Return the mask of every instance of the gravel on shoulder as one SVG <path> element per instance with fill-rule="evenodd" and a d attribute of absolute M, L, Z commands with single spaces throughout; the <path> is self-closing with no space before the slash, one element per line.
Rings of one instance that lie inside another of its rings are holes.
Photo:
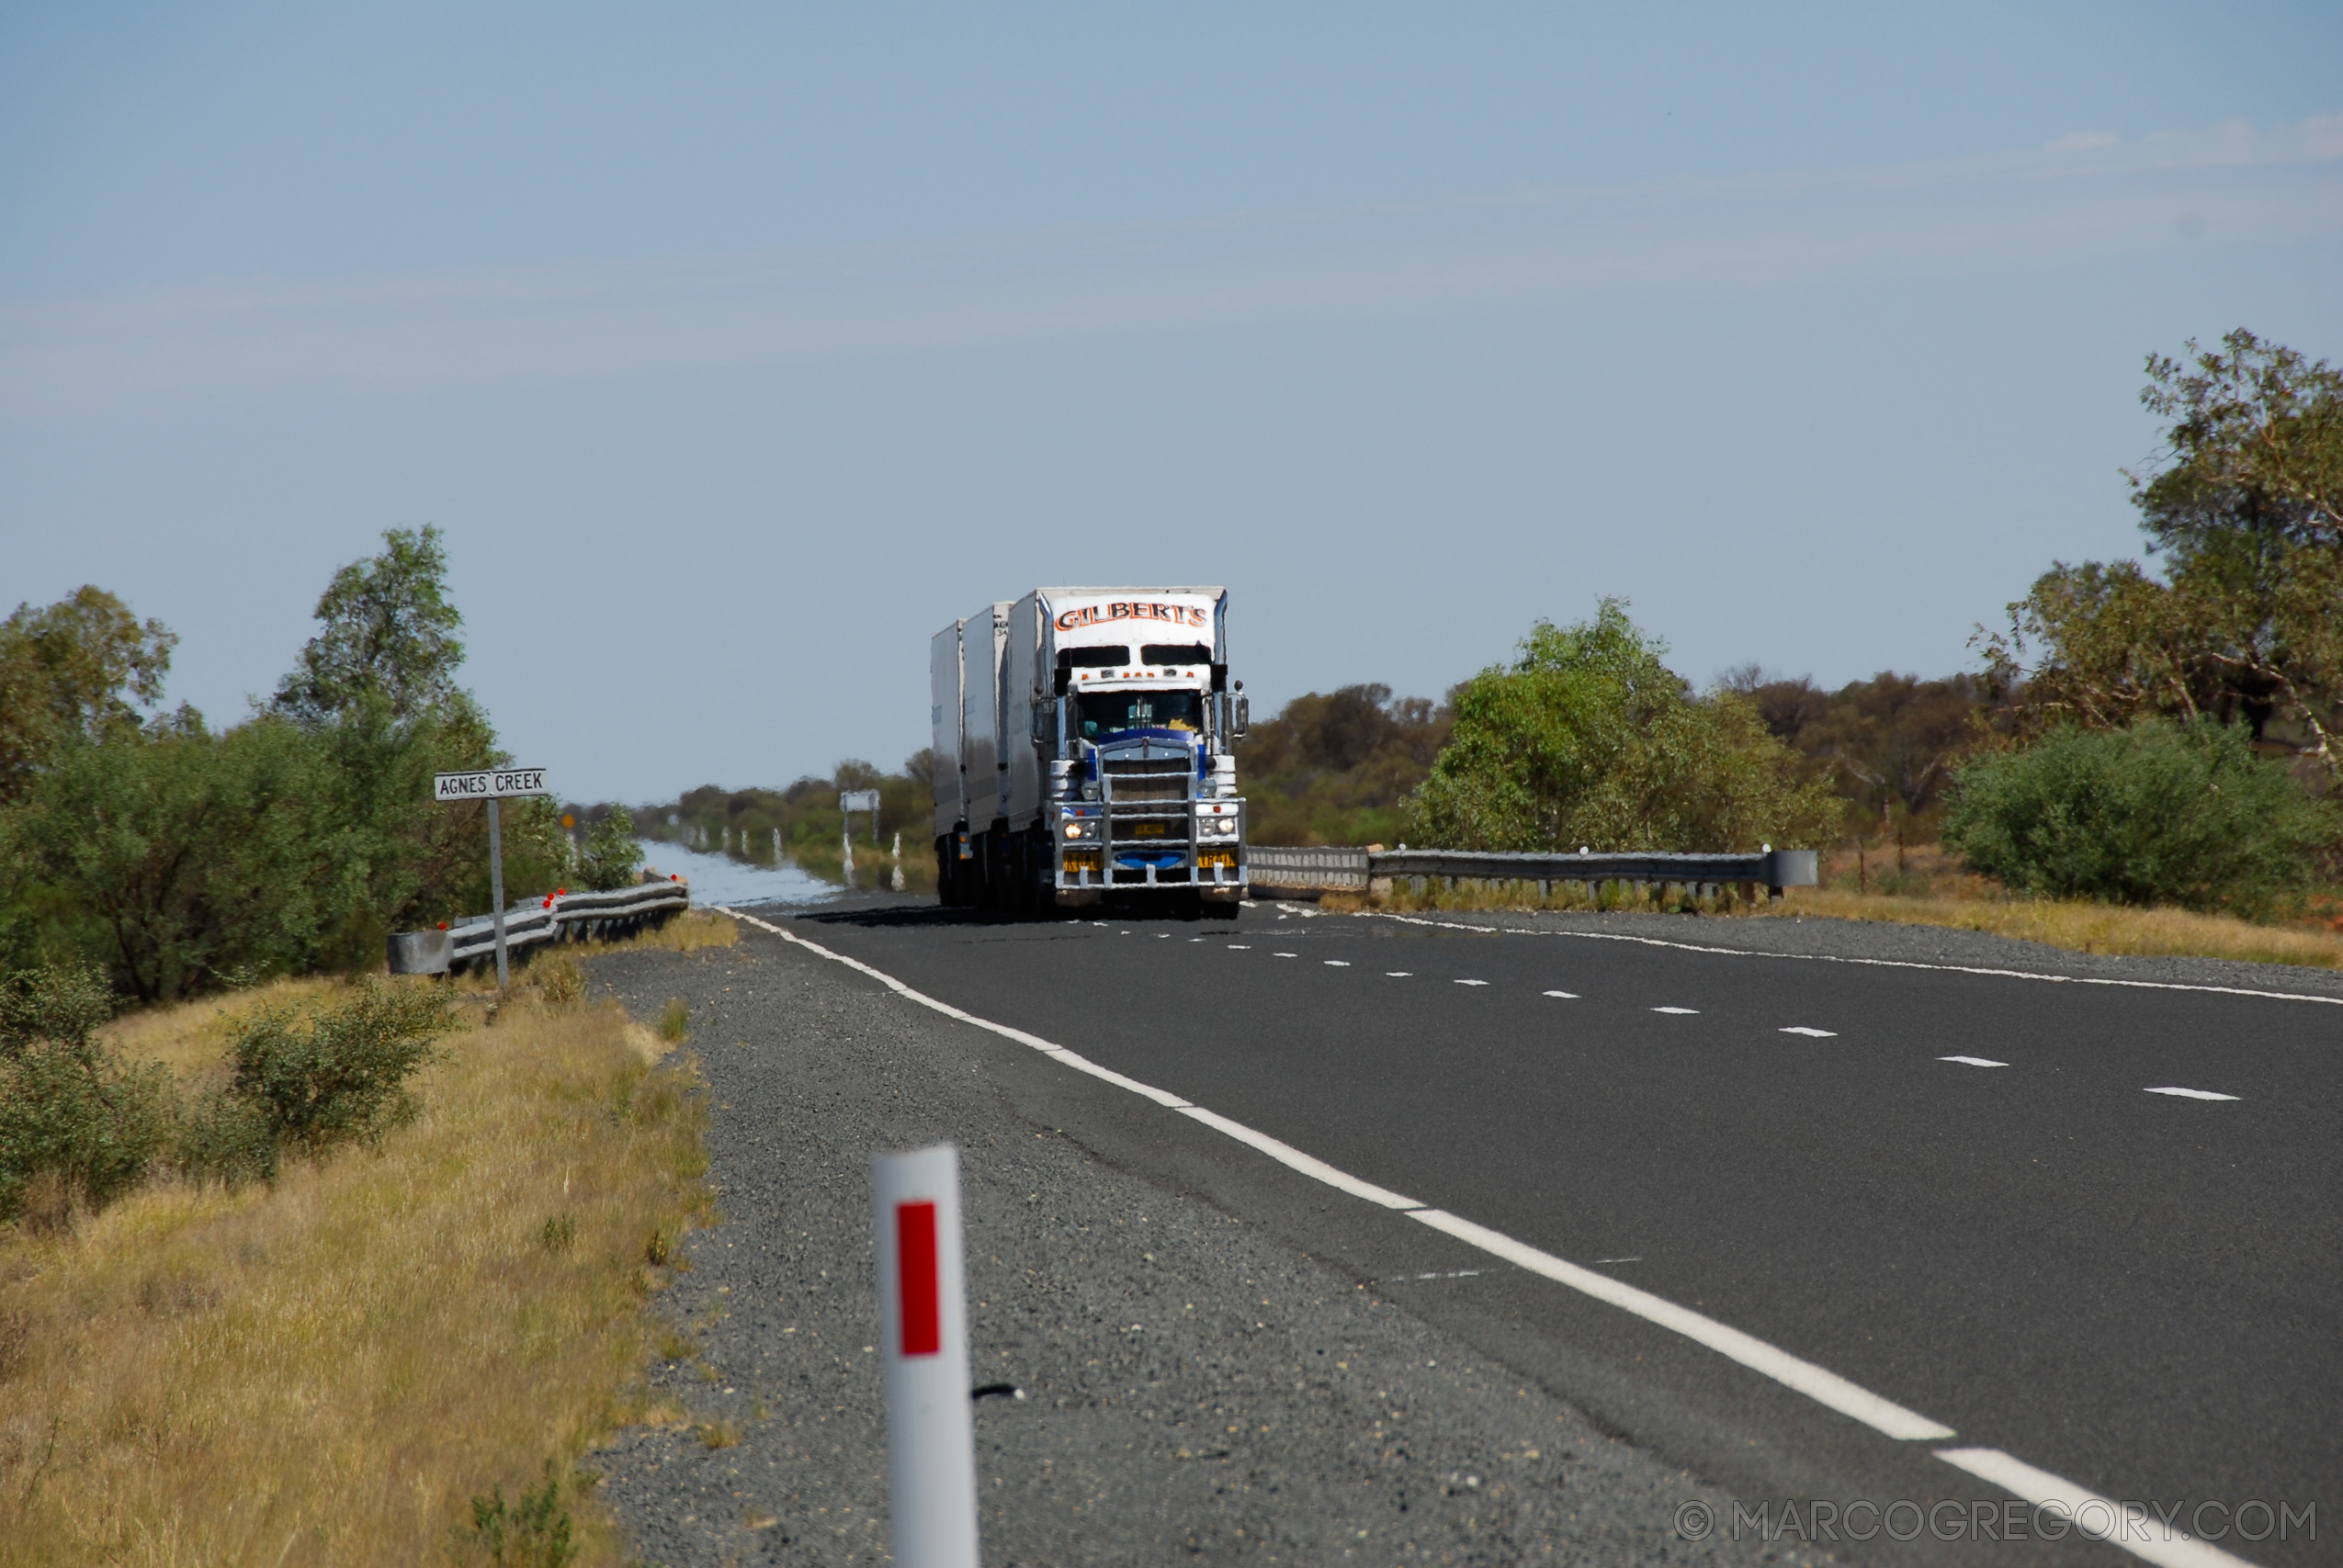
<path fill-rule="evenodd" d="M 888 1560 L 885 1440 L 870 1234 L 868 1161 L 874 1152 L 951 1140 L 962 1150 L 974 1377 L 1023 1389 L 976 1405 L 984 1557 L 992 1563 L 1262 1562 L 1707 1563 L 1828 1561 L 1790 1543 L 1680 1536 L 1679 1509 L 1729 1510 L 1729 1495 L 1596 1428 L 1579 1412 L 1351 1278 L 1191 1194 L 1131 1173 L 1020 1111 L 988 1052 L 997 1043 L 801 950 L 747 936 L 733 949 L 620 953 L 590 961 L 593 986 L 645 1018 L 682 998 L 710 1103 L 709 1174 L 721 1220 L 685 1242 L 687 1268 L 659 1299 L 676 1333 L 651 1380 L 693 1415 L 689 1426 L 629 1428 L 591 1461 L 605 1476 L 604 1495 L 649 1563 L 876 1562 Z"/>

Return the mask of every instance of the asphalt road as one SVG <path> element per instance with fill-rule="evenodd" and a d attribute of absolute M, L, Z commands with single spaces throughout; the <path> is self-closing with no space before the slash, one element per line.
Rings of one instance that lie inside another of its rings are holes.
<path fill-rule="evenodd" d="M 887 1560 L 887 1481 L 867 1177 L 871 1153 L 950 1138 L 962 1149 L 973 1375 L 1025 1391 L 976 1404 L 984 1561 L 1010 1564 L 1602 1562 L 1754 1568 L 1828 1561 L 1802 1542 L 1719 1529 L 1688 1539 L 1679 1516 L 1730 1520 L 1731 1495 L 1596 1423 L 1511 1367 L 1395 1302 L 1392 1284 L 1319 1255 L 1389 1253 L 1388 1272 L 1486 1273 L 1466 1249 L 1292 1174 L 1183 1117 L 990 1032 L 941 1016 L 801 948 L 752 933 L 734 948 L 623 952 L 590 961 L 594 987 L 648 1018 L 681 999 L 706 1091 L 716 1221 L 684 1238 L 688 1265 L 657 1298 L 673 1328 L 651 1380 L 690 1419 L 633 1427 L 589 1461 L 640 1562 L 673 1568 L 745 1562 L 877 1563 Z"/>
<path fill-rule="evenodd" d="M 1559 933 L 1509 934 L 1250 908 L 1241 922 L 997 923 L 907 905 L 797 918 L 790 927 L 967 1011 L 1035 1034 L 1282 1140 L 1345 1171 L 1692 1307 L 1957 1429 L 1959 1444 L 1994 1448 L 2111 1497 L 2170 1506 L 2316 1505 L 2317 1535 L 2226 1544 L 2253 1562 L 2343 1561 L 2343 1007 L 2281 998 L 1706 952 Z M 1218 1173 L 1176 1134 L 1100 1125 L 1081 1134 L 1110 1161 L 1184 1182 L 1361 1279 L 1424 1274 L 1387 1292 L 1415 1314 L 1639 1444 L 1754 1501 L 2001 1495 L 1952 1483 L 1921 1445 L 1889 1440 L 1663 1330 L 1375 1213 L 1346 1213 L 1273 1176 Z M 1838 1549 L 1860 1560 L 1981 1552 L 1991 1561 L 2124 1561 L 2105 1545 L 1930 1544 Z M 1683 942 L 1732 942 L 1730 922 L 1683 921 Z M 1833 952 L 1832 922 L 1807 922 L 1805 946 Z"/>

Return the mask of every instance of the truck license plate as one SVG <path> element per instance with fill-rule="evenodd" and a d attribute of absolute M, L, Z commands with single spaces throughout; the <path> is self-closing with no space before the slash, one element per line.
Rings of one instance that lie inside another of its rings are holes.
<path fill-rule="evenodd" d="M 1134 836 L 1138 837 L 1162 837 L 1166 835 L 1168 825 L 1160 822 L 1142 822 L 1134 825 Z"/>

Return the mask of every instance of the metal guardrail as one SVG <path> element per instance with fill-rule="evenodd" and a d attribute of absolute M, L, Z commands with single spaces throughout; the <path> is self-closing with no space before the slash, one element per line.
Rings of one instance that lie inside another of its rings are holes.
<path fill-rule="evenodd" d="M 1687 885 L 1739 884 L 1771 889 L 1817 885 L 1817 853 L 1813 851 L 1774 851 L 1748 854 L 1492 852 L 1443 850 L 1369 851 L 1364 849 L 1255 846 L 1247 851 L 1251 885 L 1262 890 L 1372 892 L 1376 883 L 1394 877 L 1492 882 L 1535 881 L 1545 893 L 1556 882 L 1592 885 L 1608 882 Z"/>
<path fill-rule="evenodd" d="M 1247 847 L 1246 856 L 1249 879 L 1255 889 L 1369 892 L 1372 874 L 1370 852 L 1363 849 L 1316 847 L 1275 847 L 1253 845 Z"/>
<path fill-rule="evenodd" d="M 690 908 L 688 884 L 669 879 L 605 891 L 560 894 L 509 908 L 504 915 L 507 951 L 562 940 L 623 934 Z M 473 917 L 440 931 L 392 933 L 389 939 L 389 964 L 392 974 L 444 974 L 463 964 L 492 956 L 495 943 L 493 914 Z"/>

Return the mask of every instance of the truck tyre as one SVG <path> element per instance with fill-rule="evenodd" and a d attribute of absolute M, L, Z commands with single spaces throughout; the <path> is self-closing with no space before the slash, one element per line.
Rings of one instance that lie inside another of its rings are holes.
<path fill-rule="evenodd" d="M 939 906 L 946 908 L 954 907 L 956 901 L 956 892 L 954 863 L 950 853 L 951 840 L 949 836 L 939 836 L 934 841 L 937 897 Z"/>

